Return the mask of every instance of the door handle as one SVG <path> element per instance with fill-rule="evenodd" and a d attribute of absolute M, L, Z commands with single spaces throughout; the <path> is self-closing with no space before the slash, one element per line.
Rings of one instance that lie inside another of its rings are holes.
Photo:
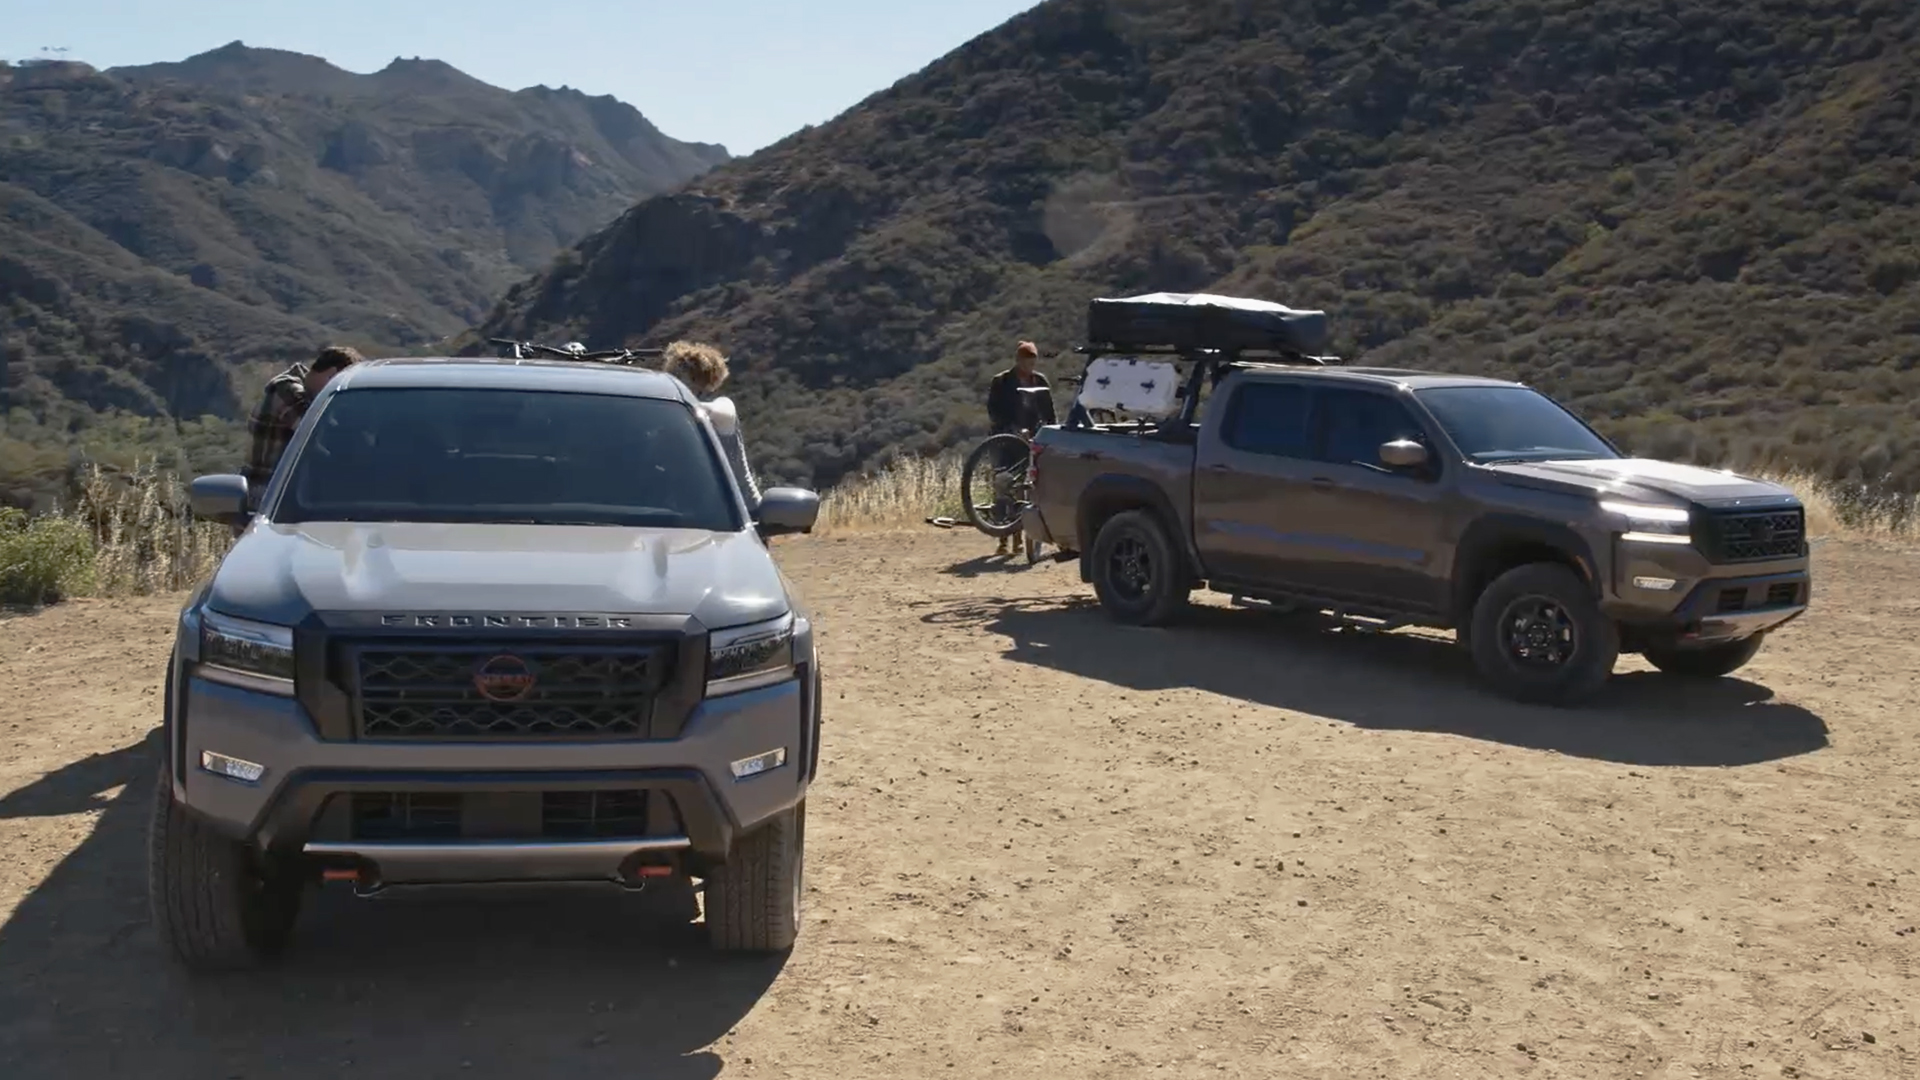
<path fill-rule="evenodd" d="M 1205 471 L 1214 472 L 1226 472 L 1230 470 L 1230 466 L 1225 463 L 1215 463 L 1205 466 Z"/>
<path fill-rule="evenodd" d="M 1335 487 L 1335 483 L 1332 479 L 1324 477 L 1314 477 L 1309 482 L 1311 487 L 1317 491 L 1327 491 L 1331 490 Z"/>

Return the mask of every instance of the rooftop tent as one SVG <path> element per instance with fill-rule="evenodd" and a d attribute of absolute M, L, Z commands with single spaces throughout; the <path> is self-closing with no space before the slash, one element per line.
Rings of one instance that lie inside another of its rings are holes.
<path fill-rule="evenodd" d="M 1113 351 L 1146 350 L 1218 350 L 1224 352 L 1269 352 L 1311 357 L 1325 345 L 1329 339 L 1326 312 L 1293 309 L 1268 301 L 1211 294 L 1152 293 L 1132 297 L 1091 300 L 1088 313 L 1088 343 Z"/>

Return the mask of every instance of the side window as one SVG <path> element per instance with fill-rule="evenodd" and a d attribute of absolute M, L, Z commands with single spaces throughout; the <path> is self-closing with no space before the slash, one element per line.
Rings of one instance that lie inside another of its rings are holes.
<path fill-rule="evenodd" d="M 1228 406 L 1222 437 L 1228 446 L 1240 451 L 1281 457 L 1304 458 L 1309 457 L 1309 421 L 1312 392 L 1308 387 L 1286 383 L 1250 382 L 1238 388 Z"/>
<path fill-rule="evenodd" d="M 1383 443 L 1399 439 L 1408 439 L 1428 443 L 1422 428 L 1402 403 L 1383 394 L 1347 389 L 1323 388 L 1317 398 L 1316 419 L 1318 460 L 1333 464 L 1355 464 L 1380 468 L 1379 448 Z"/>

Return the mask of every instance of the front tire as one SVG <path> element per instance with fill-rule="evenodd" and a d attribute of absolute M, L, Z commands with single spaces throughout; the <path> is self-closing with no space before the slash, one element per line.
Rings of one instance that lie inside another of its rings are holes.
<path fill-rule="evenodd" d="M 732 952 L 779 952 L 792 948 L 798 936 L 802 904 L 805 810 L 804 802 L 778 815 L 739 841 L 727 861 L 705 881 L 705 915 L 710 943 L 716 949 Z"/>
<path fill-rule="evenodd" d="M 1641 653 L 1649 663 L 1664 673 L 1680 677 L 1707 679 L 1723 677 L 1741 668 L 1751 661 L 1763 645 L 1766 635 L 1764 631 L 1738 641 L 1691 648 L 1648 648 Z"/>
<path fill-rule="evenodd" d="M 246 846 L 215 831 L 186 812 L 173 799 L 170 778 L 163 767 L 156 783 L 149 839 L 149 897 L 153 924 L 162 943 L 184 966 L 197 971 L 232 971 L 256 967 L 278 956 L 289 942 L 305 884 L 291 866 L 260 871 Z"/>
<path fill-rule="evenodd" d="M 1503 695 L 1525 703 L 1570 705 L 1598 690 L 1609 677 L 1619 653 L 1618 628 L 1602 612 L 1582 578 L 1566 565 L 1538 562 L 1510 570 L 1494 580 L 1476 599 L 1467 644 L 1480 675 Z"/>
<path fill-rule="evenodd" d="M 1113 619 L 1127 625 L 1152 626 L 1170 622 L 1185 606 L 1191 594 L 1190 574 L 1163 525 L 1148 511 L 1132 510 L 1113 515 L 1099 530 L 1090 552 L 1092 581 L 1100 603 Z"/>

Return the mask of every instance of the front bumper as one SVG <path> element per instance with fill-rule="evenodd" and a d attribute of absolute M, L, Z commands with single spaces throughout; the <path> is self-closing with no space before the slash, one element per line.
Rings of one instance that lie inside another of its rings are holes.
<path fill-rule="evenodd" d="M 1805 559 L 1748 571 L 1737 576 L 1712 576 L 1726 573 L 1726 567 L 1710 567 L 1700 574 L 1690 561 L 1676 567 L 1677 558 L 1661 562 L 1643 557 L 1616 561 L 1616 582 L 1602 609 L 1629 631 L 1634 640 L 1673 645 L 1702 645 L 1737 640 L 1786 625 L 1801 616 L 1811 603 L 1812 583 Z"/>
<path fill-rule="evenodd" d="M 818 684 L 811 668 L 786 683 L 700 703 L 674 739 L 615 741 L 364 741 L 323 739 L 301 702 L 204 680 L 185 667 L 178 701 L 176 797 L 191 811 L 225 834 L 266 849 L 361 858 L 381 863 L 387 880 L 529 880 L 590 875 L 644 853 L 686 851 L 700 860 L 723 861 L 736 837 L 801 801 L 817 759 Z M 359 793 L 387 796 L 459 796 L 458 836 L 444 842 L 382 841 L 342 834 L 332 812 Z M 523 809 L 545 792 L 648 793 L 648 827 L 639 834 L 563 841 L 544 838 Z M 256 782 L 246 783 L 201 768 L 203 751 L 265 766 Z M 731 764 L 776 750 L 785 750 L 784 764 L 737 780 Z"/>

